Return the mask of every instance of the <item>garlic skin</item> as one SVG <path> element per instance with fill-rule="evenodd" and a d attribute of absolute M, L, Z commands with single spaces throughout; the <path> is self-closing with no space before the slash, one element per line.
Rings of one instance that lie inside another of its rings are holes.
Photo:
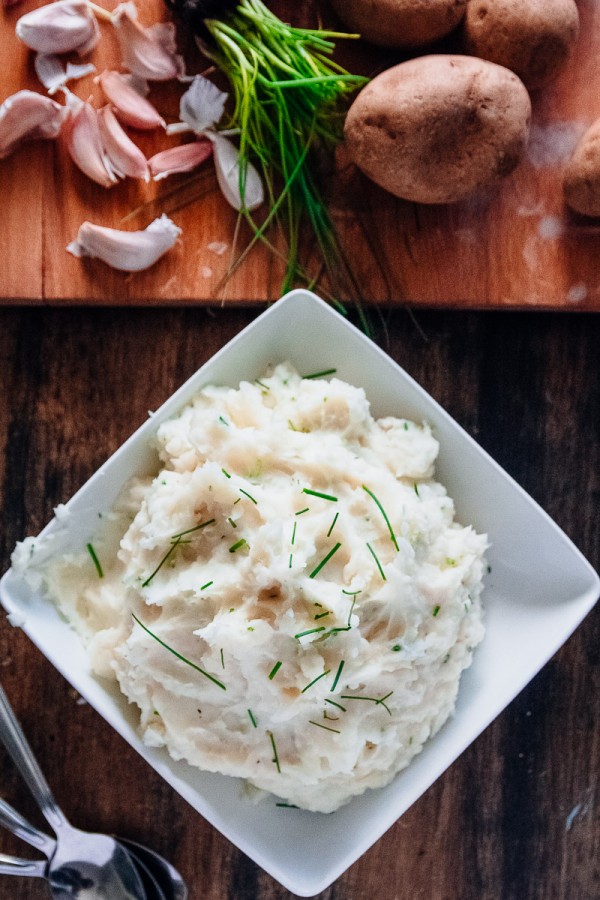
<path fill-rule="evenodd" d="M 36 139 L 53 139 L 57 138 L 70 112 L 67 108 L 40 94 L 27 90 L 22 90 L 7 98 L 0 107 L 0 159 L 7 157 L 24 141 Z"/>
<path fill-rule="evenodd" d="M 207 140 L 198 140 L 193 142 L 184 144 L 159 152 L 148 160 L 148 165 L 154 181 L 159 181 L 173 174 L 189 172 L 196 168 L 212 155 L 212 144 Z"/>
<path fill-rule="evenodd" d="M 96 79 L 108 101 L 112 104 L 118 119 L 123 123 L 131 126 L 140 130 L 151 130 L 166 126 L 165 121 L 151 103 L 142 95 L 143 84 L 131 76 L 110 70 L 105 70 Z"/>
<path fill-rule="evenodd" d="M 67 148 L 72 159 L 81 171 L 91 179 L 105 188 L 109 188 L 118 182 L 119 178 L 106 152 L 100 129 L 97 110 L 89 103 L 83 101 L 64 88 L 70 115 L 65 127 Z"/>
<path fill-rule="evenodd" d="M 77 257 L 90 257 L 99 259 L 117 270 L 128 272 L 138 272 L 149 268 L 165 253 L 173 247 L 182 231 L 164 214 L 156 219 L 143 231 L 130 232 L 104 227 L 86 221 L 80 226 L 76 240 L 68 245 L 67 251 Z"/>
<path fill-rule="evenodd" d="M 214 129 L 223 116 L 227 99 L 229 95 L 221 90 L 212 82 L 204 76 L 196 75 L 187 91 L 182 96 L 180 100 L 180 116 L 181 122 L 186 124 L 197 134 L 201 134 L 209 129 Z"/>
<path fill-rule="evenodd" d="M 119 123 L 110 106 L 105 106 L 98 111 L 98 120 L 101 136 L 105 151 L 115 172 L 122 177 L 130 177 L 140 179 L 148 182 L 150 177 L 148 162 L 140 149 L 128 136 Z"/>
<path fill-rule="evenodd" d="M 34 68 L 39 79 L 50 95 L 54 95 L 58 90 L 72 80 L 77 80 L 95 72 L 96 68 L 92 63 L 80 64 L 74 64 L 69 61 L 65 67 L 60 57 L 54 54 L 45 54 L 37 53 L 34 60 Z"/>
<path fill-rule="evenodd" d="M 264 189 L 259 173 L 251 163 L 247 164 L 243 200 L 240 191 L 240 173 L 239 150 L 230 140 L 217 132 L 206 131 L 205 135 L 213 144 L 215 164 L 218 183 L 227 202 L 237 211 L 252 211 L 262 204 L 264 200 Z"/>
<path fill-rule="evenodd" d="M 100 40 L 100 31 L 95 17 L 85 0 L 56 0 L 58 1 L 40 7 L 22 16 L 17 22 L 15 28 L 17 36 L 31 49 L 45 54 L 64 53 L 75 51 L 81 56 L 91 51 Z"/>
<path fill-rule="evenodd" d="M 112 15 L 111 20 L 118 38 L 123 66 L 136 76 L 151 81 L 164 81 L 182 77 L 186 74 L 183 59 L 177 52 L 174 23 L 160 23 L 144 28 L 137 20 L 137 9 L 132 1 L 119 4 Z"/>

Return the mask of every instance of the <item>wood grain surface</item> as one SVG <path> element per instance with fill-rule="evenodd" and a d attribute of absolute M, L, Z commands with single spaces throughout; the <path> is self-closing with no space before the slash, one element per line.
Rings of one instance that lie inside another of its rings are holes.
<path fill-rule="evenodd" d="M 573 58 L 556 82 L 533 96 L 534 113 L 530 144 L 525 162 L 500 188 L 451 206 L 427 207 L 396 200 L 365 180 L 340 155 L 337 171 L 326 180 L 326 187 L 343 246 L 352 262 L 361 298 L 375 303 L 488 308 L 527 308 L 600 309 L 600 224 L 567 214 L 562 200 L 561 169 L 577 138 L 600 113 L 600 0 L 578 0 L 582 29 Z M 157 186 L 127 181 L 107 192 L 88 180 L 72 165 L 61 142 L 33 143 L 0 164 L 3 206 L 0 221 L 0 304 L 19 303 L 141 305 L 205 304 L 217 300 L 246 303 L 278 298 L 282 269 L 263 248 L 256 248 L 223 291 L 218 288 L 230 260 L 229 252 L 220 257 L 208 248 L 215 243 L 232 245 L 236 216 L 218 193 L 209 163 L 200 182 L 182 189 L 188 176 L 177 176 Z M 152 204 L 123 227 L 142 227 L 165 209 L 184 231 L 179 244 L 150 271 L 132 276 L 109 270 L 102 263 L 75 259 L 64 251 L 84 219 L 115 227 L 143 203 Z M 0 79 L 0 101 L 22 87 L 39 90 L 30 52 L 15 37 L 14 24 L 19 15 L 40 5 L 40 0 L 29 0 L 0 14 L 0 51 L 3 61 Z M 337 25 L 326 0 L 274 0 L 272 8 L 295 23 Z M 401 59 L 392 53 L 356 42 L 339 48 L 342 61 L 356 71 L 371 75 Z M 151 97 L 169 122 L 176 118 L 181 85 L 154 86 Z M 104 38 L 92 57 L 99 70 L 119 62 L 110 26 L 102 24 Z M 139 132 L 134 138 L 148 155 L 178 140 Z M 163 14 L 163 0 L 139 0 L 142 21 L 149 24 Z M 91 94 L 101 103 L 91 76 L 72 88 L 84 99 Z M 197 52 L 188 55 L 190 71 L 200 71 L 206 64 Z M 460 48 L 458 39 L 450 39 L 436 49 L 446 51 Z M 198 192 L 201 198 L 180 209 L 179 204 Z M 249 235 L 242 230 L 241 245 Z"/>
<path fill-rule="evenodd" d="M 599 894 L 600 824 L 598 813 L 598 778 L 600 767 L 600 616 L 597 608 L 532 683 L 410 810 L 341 878 L 320 896 L 322 900 L 594 900 Z M 6 569 L 14 542 L 41 529 L 58 503 L 67 500 L 148 414 L 256 314 L 250 310 L 118 310 L 0 309 L 0 565 Z M 600 565 L 600 317 L 584 315 L 418 312 L 416 325 L 403 310 L 386 312 L 378 340 L 474 436 L 561 525 L 597 569 Z M 144 841 L 173 860 L 190 884 L 190 900 L 282 900 L 292 897 L 190 809 L 89 706 L 79 704 L 73 691 L 23 634 L 0 616 L 0 678 L 66 813 L 82 828 L 105 830 Z M 0 751 L 0 794 L 41 823 L 34 806 L 4 751 Z M 42 883 L 0 877 L 0 900 L 42 900 L 48 896 Z M 27 852 L 16 840 L 1 834 L 1 851 Z"/>

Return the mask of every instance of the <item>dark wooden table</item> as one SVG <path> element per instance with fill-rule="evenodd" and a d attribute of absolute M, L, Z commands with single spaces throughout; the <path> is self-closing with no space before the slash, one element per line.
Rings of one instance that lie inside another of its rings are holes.
<path fill-rule="evenodd" d="M 326 900 L 597 900 L 600 893 L 600 843 L 598 781 L 600 762 L 600 616 L 597 609 L 511 706 L 366 855 L 321 897 Z M 51 516 L 53 507 L 67 499 L 173 389 L 257 314 L 256 309 L 162 309 L 0 309 L 0 551 L 3 571 L 16 540 L 37 532 Z M 600 565 L 600 317 L 590 315 L 418 312 L 418 327 L 405 311 L 383 313 L 389 336 L 387 348 L 560 524 L 597 569 Z M 81 827 L 119 833 L 145 841 L 174 860 L 190 884 L 192 900 L 281 900 L 291 896 L 192 811 L 89 706 L 78 704 L 76 694 L 20 631 L 11 627 L 0 619 L 0 677 L 66 813 Z M 39 822 L 32 802 L 4 752 L 0 752 L 0 793 Z M 0 900 L 40 900 L 47 896 L 44 884 L 0 877 Z M 23 853 L 22 844 L 3 834 L 0 850 Z"/>

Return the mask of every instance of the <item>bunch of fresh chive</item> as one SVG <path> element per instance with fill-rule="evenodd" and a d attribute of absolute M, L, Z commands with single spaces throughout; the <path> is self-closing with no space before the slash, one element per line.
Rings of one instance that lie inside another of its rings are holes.
<path fill-rule="evenodd" d="M 277 255 L 285 258 L 284 292 L 299 282 L 313 287 L 326 272 L 332 292 L 355 293 L 351 272 L 337 239 L 335 227 L 319 183 L 317 163 L 320 155 L 329 154 L 341 137 L 348 95 L 368 79 L 348 73 L 332 59 L 336 39 L 350 36 L 333 32 L 292 27 L 277 17 L 259 0 L 217 3 L 204 0 L 169 0 L 200 39 L 203 50 L 229 79 L 234 105 L 229 126 L 240 130 L 240 185 L 242 197 L 248 164 L 255 164 L 263 176 L 269 207 L 266 216 L 260 224 L 247 212 L 243 213 L 253 230 L 254 239 L 266 242 Z M 319 256 L 317 271 L 309 272 L 301 250 L 306 229 L 312 234 Z M 278 240 L 284 240 L 284 251 Z"/>

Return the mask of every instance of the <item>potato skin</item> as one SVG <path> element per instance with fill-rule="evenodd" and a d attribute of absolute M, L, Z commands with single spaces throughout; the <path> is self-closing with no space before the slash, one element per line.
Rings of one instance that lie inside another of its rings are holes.
<path fill-rule="evenodd" d="M 565 201 L 574 211 L 587 216 L 600 217 L 600 119 L 597 119 L 584 134 L 578 143 L 563 173 L 563 182 Z"/>
<path fill-rule="evenodd" d="M 458 25 L 465 13 L 467 0 L 331 0 L 332 6 L 347 27 L 360 34 L 366 40 L 377 45 L 391 47 L 420 47 L 447 35 Z"/>
<path fill-rule="evenodd" d="M 504 66 L 515 72 L 529 89 L 539 88 L 553 80 L 567 61 L 579 32 L 579 13 L 574 0 L 494 0 L 470 0 L 463 25 L 465 51 Z"/>
<path fill-rule="evenodd" d="M 360 92 L 349 111 L 345 127 L 345 139 L 351 158 L 366 175 L 386 190 L 401 198 L 427 204 L 449 203 L 464 198 L 480 187 L 494 184 L 510 173 L 519 162 L 527 141 L 531 111 L 530 97 L 521 81 L 509 70 L 486 61 L 458 55 L 430 55 L 404 62 L 380 74 Z"/>

